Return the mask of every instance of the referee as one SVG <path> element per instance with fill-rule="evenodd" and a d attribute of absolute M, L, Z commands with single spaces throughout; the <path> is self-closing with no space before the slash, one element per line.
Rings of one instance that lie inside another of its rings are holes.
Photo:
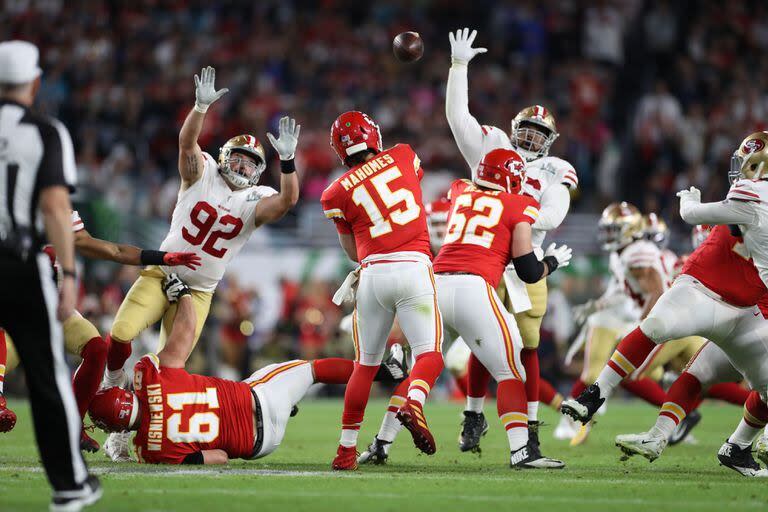
<path fill-rule="evenodd" d="M 0 281 L 4 290 L 0 296 L 0 324 L 13 338 L 26 374 L 39 452 L 53 491 L 51 510 L 77 510 L 98 500 L 102 492 L 97 477 L 89 475 L 79 448 L 81 424 L 64 355 L 64 346 L 61 322 L 72 314 L 75 302 L 74 253 L 69 194 L 75 184 L 76 172 L 73 147 L 68 131 L 59 121 L 33 113 L 30 109 L 40 85 L 39 51 L 35 45 L 22 41 L 0 42 Z M 48 240 L 53 244 L 60 266 L 62 285 L 57 291 L 50 261 L 41 249 Z"/>

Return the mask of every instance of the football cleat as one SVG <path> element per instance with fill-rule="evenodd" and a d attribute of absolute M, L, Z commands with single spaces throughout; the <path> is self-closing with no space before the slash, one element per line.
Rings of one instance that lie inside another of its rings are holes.
<path fill-rule="evenodd" d="M 765 433 L 759 437 L 756 443 L 756 452 L 758 460 L 759 460 L 768 466 L 768 437 Z"/>
<path fill-rule="evenodd" d="M 345 447 L 340 445 L 337 450 L 337 454 L 332 463 L 332 470 L 354 470 L 358 469 L 356 447 Z"/>
<path fill-rule="evenodd" d="M 553 433 L 553 437 L 558 440 L 570 440 L 575 436 L 579 429 L 580 425 L 569 417 L 562 415 L 560 420 Z"/>
<path fill-rule="evenodd" d="M 570 441 L 570 446 L 578 446 L 586 442 L 592 429 L 593 423 L 590 419 L 587 423 L 580 425 L 577 431 Z"/>
<path fill-rule="evenodd" d="M 406 401 L 400 408 L 396 414 L 397 418 L 401 423 L 411 434 L 415 445 L 419 450 L 428 455 L 433 455 L 436 451 L 436 444 L 433 436 L 428 427 L 423 411 L 422 405 L 417 401 L 410 399 L 406 399 Z"/>
<path fill-rule="evenodd" d="M 471 411 L 463 411 L 464 417 L 462 424 L 462 428 L 459 439 L 459 447 L 462 452 L 472 451 L 473 452 L 480 452 L 480 438 L 488 433 L 489 426 L 483 413 L 478 413 Z"/>
<path fill-rule="evenodd" d="M 130 448 L 131 432 L 120 432 L 118 433 L 110 433 L 104 443 L 103 449 L 107 457 L 116 462 L 127 462 L 132 460 L 130 454 Z"/>
<path fill-rule="evenodd" d="M 299 409 L 297 405 L 294 405 L 291 410 L 290 415 L 290 417 L 294 417 L 298 414 L 299 410 Z"/>
<path fill-rule="evenodd" d="M 100 389 L 107 389 L 111 387 L 119 387 L 125 389 L 128 384 L 128 377 L 125 370 L 120 370 L 120 373 L 114 378 L 109 376 L 109 372 L 105 370 L 105 373 Z"/>
<path fill-rule="evenodd" d="M 561 413 L 585 424 L 590 421 L 592 417 L 603 404 L 606 398 L 600 398 L 600 387 L 596 384 L 592 384 L 575 399 L 571 398 L 564 400 L 561 406 Z"/>
<path fill-rule="evenodd" d="M 7 403 L 5 398 L 1 392 L 0 394 L 0 433 L 8 432 L 13 429 L 16 423 L 17 419 L 16 414 L 11 410 L 7 408 Z"/>
<path fill-rule="evenodd" d="M 538 434 L 540 423 L 537 421 L 528 423 L 528 452 L 530 455 L 531 460 L 526 463 L 527 467 L 537 469 L 561 469 L 565 467 L 565 463 L 563 461 L 546 457 L 541 454 L 539 438 Z"/>
<path fill-rule="evenodd" d="M 669 445 L 672 446 L 684 441 L 697 424 L 701 421 L 701 414 L 698 410 L 694 410 L 683 419 L 673 432 L 671 437 L 669 439 Z"/>
<path fill-rule="evenodd" d="M 55 490 L 49 509 L 52 512 L 73 512 L 80 511 L 83 507 L 91 505 L 95 503 L 102 497 L 103 491 L 98 478 L 94 475 L 89 475 L 81 489 L 70 491 L 62 491 L 58 494 Z"/>
<path fill-rule="evenodd" d="M 615 439 L 615 443 L 621 450 L 627 458 L 636 455 L 640 455 L 652 462 L 661 456 L 668 443 L 667 439 L 663 436 L 649 432 L 644 432 L 637 434 L 630 434 L 618 435 Z"/>
<path fill-rule="evenodd" d="M 388 457 L 388 451 L 392 443 L 392 442 L 380 440 L 376 435 L 373 441 L 363 453 L 357 459 L 358 464 L 367 464 L 369 463 L 378 465 L 385 464 Z"/>
<path fill-rule="evenodd" d="M 80 450 L 91 453 L 95 453 L 99 450 L 100 446 L 98 442 L 94 439 L 86 432 L 86 428 L 85 426 L 81 433 L 80 446 Z M 91 429 L 92 427 L 86 427 Z"/>
<path fill-rule="evenodd" d="M 405 352 L 401 344 L 395 343 L 390 348 L 388 357 L 382 362 L 375 378 L 376 381 L 385 382 L 402 382 L 408 375 L 407 360 Z"/>
<path fill-rule="evenodd" d="M 768 470 L 761 469 L 760 465 L 755 461 L 752 455 L 750 446 L 741 449 L 738 445 L 727 440 L 720 448 L 717 456 L 720 464 L 736 471 L 744 476 L 755 477 L 768 477 Z"/>

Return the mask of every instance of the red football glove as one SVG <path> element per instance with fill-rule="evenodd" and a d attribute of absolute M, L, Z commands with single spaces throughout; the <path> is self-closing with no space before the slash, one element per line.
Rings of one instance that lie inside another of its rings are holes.
<path fill-rule="evenodd" d="M 167 252 L 163 258 L 164 265 L 169 266 L 178 266 L 182 265 L 194 270 L 201 265 L 201 259 L 196 253 L 180 252 Z"/>

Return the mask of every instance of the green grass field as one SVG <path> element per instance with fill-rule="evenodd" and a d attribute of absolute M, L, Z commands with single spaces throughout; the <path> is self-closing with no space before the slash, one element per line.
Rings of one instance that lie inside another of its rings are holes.
<path fill-rule="evenodd" d="M 86 457 L 92 469 L 101 476 L 105 491 L 103 500 L 90 510 L 116 511 L 197 510 L 255 511 L 272 510 L 299 511 L 305 510 L 334 511 L 470 510 L 475 507 L 486 510 L 548 511 L 562 509 L 570 512 L 604 510 L 641 511 L 765 510 L 768 505 L 768 481 L 748 479 L 719 466 L 715 456 L 720 443 L 740 419 L 738 407 L 711 405 L 702 407 L 704 418 L 694 433 L 700 443 L 669 448 L 663 457 L 652 464 L 638 457 L 622 463 L 613 442 L 615 434 L 646 430 L 656 415 L 651 406 L 614 401 L 586 444 L 577 448 L 551 439 L 552 429 L 558 418 L 549 410 L 543 411 L 543 420 L 551 425 L 541 431 L 545 453 L 565 459 L 569 467 L 561 471 L 510 471 L 506 441 L 492 402 L 485 407 L 492 428 L 482 442 L 482 456 L 459 453 L 456 443 L 460 406 L 453 403 L 432 403 L 425 409 L 439 445 L 436 456 L 419 456 L 406 431 L 393 449 L 388 466 L 363 466 L 358 472 L 339 474 L 328 470 L 336 449 L 341 401 L 309 401 L 302 404 L 299 415 L 293 419 L 281 448 L 274 455 L 256 462 L 237 461 L 222 469 L 149 466 L 109 463 L 101 452 Z M 13 432 L 0 436 L 0 510 L 45 510 L 50 494 L 38 462 L 27 403 L 12 402 L 20 420 Z M 378 426 L 384 403 L 371 401 L 360 442 L 368 444 Z"/>

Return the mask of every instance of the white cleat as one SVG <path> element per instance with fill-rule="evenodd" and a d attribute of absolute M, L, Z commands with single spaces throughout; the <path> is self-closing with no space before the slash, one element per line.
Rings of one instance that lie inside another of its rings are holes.
<path fill-rule="evenodd" d="M 652 462 L 661 456 L 669 441 L 663 436 L 649 432 L 644 432 L 637 434 L 632 434 L 618 435 L 615 439 L 616 446 L 620 448 L 627 458 L 636 455 L 641 455 Z"/>
<path fill-rule="evenodd" d="M 569 417 L 565 416 L 562 416 L 553 433 L 554 438 L 558 440 L 571 440 L 579 430 L 580 424 Z"/>
<path fill-rule="evenodd" d="M 118 376 L 113 378 L 109 376 L 109 372 L 105 370 L 105 372 L 102 383 L 100 389 L 107 389 L 113 387 L 119 387 L 125 389 L 128 384 L 128 378 L 125 370 L 121 370 Z"/>
<path fill-rule="evenodd" d="M 103 449 L 107 457 L 116 462 L 128 462 L 132 460 L 130 453 L 131 436 L 131 432 L 121 432 L 119 433 L 110 433 L 103 445 Z"/>

